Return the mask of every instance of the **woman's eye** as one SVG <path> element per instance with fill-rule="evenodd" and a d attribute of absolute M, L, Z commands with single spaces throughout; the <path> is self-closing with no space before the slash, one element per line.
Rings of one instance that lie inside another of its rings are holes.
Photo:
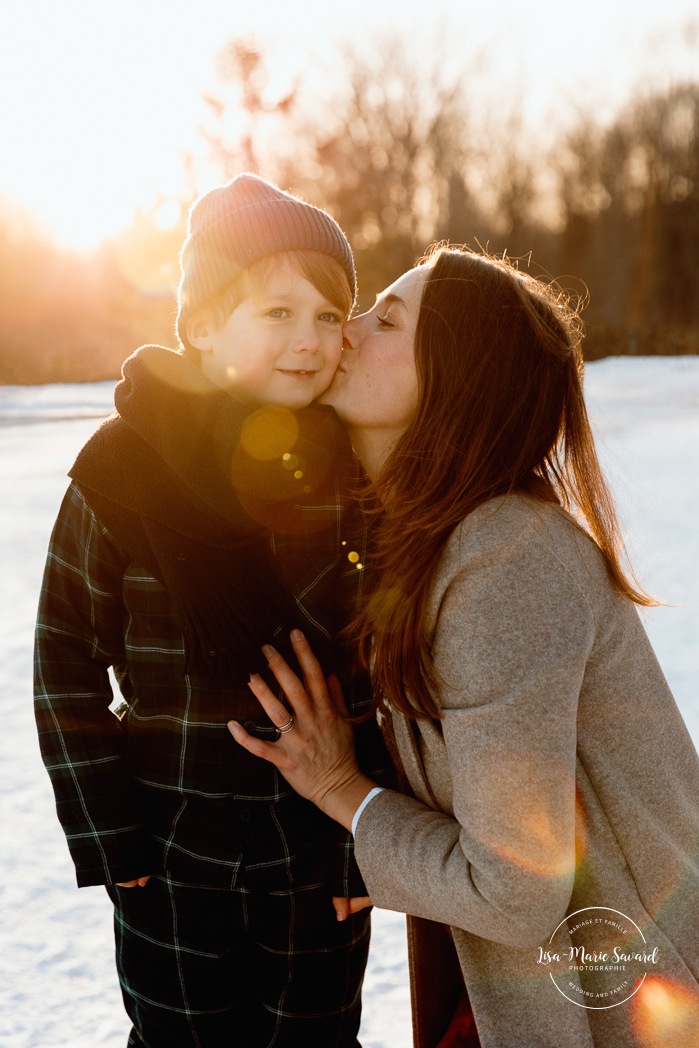
<path fill-rule="evenodd" d="M 396 327 L 392 320 L 389 314 L 384 315 L 386 316 L 377 316 L 378 324 L 383 327 L 389 328 Z"/>

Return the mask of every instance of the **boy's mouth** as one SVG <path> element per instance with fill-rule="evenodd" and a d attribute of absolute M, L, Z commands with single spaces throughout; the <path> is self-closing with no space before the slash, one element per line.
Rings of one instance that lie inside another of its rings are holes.
<path fill-rule="evenodd" d="M 298 369 L 279 369 L 282 373 L 290 375 L 297 375 L 301 376 L 314 375 L 318 372 L 316 370 Z"/>

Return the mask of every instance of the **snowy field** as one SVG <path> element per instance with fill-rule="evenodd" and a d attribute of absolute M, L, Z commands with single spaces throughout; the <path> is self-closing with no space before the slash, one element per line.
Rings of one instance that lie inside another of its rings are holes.
<path fill-rule="evenodd" d="M 31 651 L 34 614 L 49 531 L 66 483 L 65 472 L 82 442 L 111 407 L 112 383 L 81 386 L 0 387 L 0 545 L 2 556 L 0 691 L 5 727 L 0 734 L 0 798 L 2 826 L 0 841 L 0 1047 L 5 1048 L 124 1048 L 127 1028 L 113 971 L 110 908 L 102 888 L 77 889 L 65 842 L 56 820 L 49 783 L 38 754 L 31 708 Z M 694 739 L 699 744 L 699 456 L 699 357 L 681 358 L 617 358 L 596 362 L 588 366 L 587 397 L 605 465 L 621 510 L 635 566 L 644 585 L 667 604 L 645 614 L 647 628 Z M 408 1048 L 410 1032 L 403 922 L 400 916 L 380 911 L 375 912 L 371 965 L 367 977 L 361 1040 L 365 1048 Z"/>

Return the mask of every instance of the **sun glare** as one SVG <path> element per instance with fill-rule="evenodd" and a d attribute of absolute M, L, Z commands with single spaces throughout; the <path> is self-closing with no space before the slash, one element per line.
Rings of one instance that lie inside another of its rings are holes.
<path fill-rule="evenodd" d="M 679 983 L 669 978 L 651 977 L 646 980 L 633 1003 L 631 1016 L 634 1033 L 640 1048 L 696 1048 L 699 1036 L 699 996 L 691 986 Z"/>
<path fill-rule="evenodd" d="M 179 216 L 175 201 L 157 206 L 158 196 L 178 197 L 184 194 L 182 163 L 165 147 L 161 156 L 153 159 L 149 169 L 141 170 L 136 162 L 114 152 L 114 144 L 90 138 L 86 125 L 71 129 L 72 140 L 52 163 L 50 176 L 39 160 L 27 171 L 27 157 L 5 156 L 3 160 L 4 176 L 2 191 L 31 213 L 39 225 L 60 245 L 81 251 L 92 249 L 105 240 L 120 235 L 132 225 L 137 212 L 155 209 L 154 222 L 161 231 L 172 228 Z"/>
<path fill-rule="evenodd" d="M 135 213 L 146 208 L 160 196 L 189 200 L 202 184 L 209 149 L 201 132 L 217 117 L 205 97 L 215 98 L 217 89 L 216 55 L 234 38 L 254 37 L 271 57 L 270 85 L 293 85 L 298 74 L 304 81 L 320 75 L 319 93 L 326 95 L 332 90 L 332 63 L 341 69 L 340 46 L 356 47 L 373 40 L 399 15 L 409 36 L 436 28 L 441 17 L 457 30 L 467 21 L 469 37 L 485 46 L 497 36 L 499 60 L 528 68 L 546 64 L 547 77 L 529 76 L 527 92 L 541 88 L 549 100 L 564 76 L 570 83 L 582 70 L 571 65 L 571 49 L 552 47 L 535 18 L 520 19 L 518 3 L 507 0 L 508 17 L 454 10 L 447 0 L 439 0 L 427 11 L 414 0 L 387 0 L 383 8 L 368 0 L 358 0 L 347 17 L 339 15 L 330 29 L 318 5 L 307 6 L 305 21 L 286 5 L 273 4 L 273 18 L 265 4 L 242 7 L 203 0 L 187 15 L 166 0 L 123 0 L 119 7 L 86 0 L 64 0 L 59 4 L 10 4 L 0 45 L 0 89 L 4 102 L 0 128 L 3 144 L 0 195 L 25 207 L 60 244 L 83 251 L 128 229 Z M 617 23 L 632 0 L 613 5 L 591 0 L 581 30 L 598 45 L 601 32 L 613 45 Z M 689 7 L 689 0 L 666 0 L 676 19 Z M 646 30 L 638 20 L 638 4 L 632 4 L 637 41 Z M 578 54 L 586 58 L 591 50 L 579 40 Z"/>
<path fill-rule="evenodd" d="M 43 5 L 40 19 L 34 5 L 12 5 L 11 30 L 0 45 L 0 89 L 4 100 L 1 129 L 4 146 L 0 183 L 0 194 L 30 212 L 38 223 L 59 245 L 79 250 L 89 250 L 129 228 L 137 211 L 151 208 L 160 196 L 176 198 L 189 195 L 182 158 L 203 148 L 196 131 L 203 112 L 202 85 L 213 76 L 211 54 L 191 53 L 189 67 L 185 61 L 187 37 L 184 27 L 155 5 L 139 12 L 137 33 L 126 8 L 122 13 L 103 5 L 68 0 L 62 5 Z M 179 80 L 165 75 L 163 54 L 188 73 Z"/>

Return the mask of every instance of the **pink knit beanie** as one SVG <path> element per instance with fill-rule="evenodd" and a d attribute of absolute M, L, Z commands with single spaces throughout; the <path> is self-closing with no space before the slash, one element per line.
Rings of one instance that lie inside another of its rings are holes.
<path fill-rule="evenodd" d="M 337 260 L 347 275 L 353 298 L 356 293 L 356 279 L 352 252 L 346 237 L 335 220 L 326 212 L 291 195 L 252 173 L 242 173 L 224 185 L 202 195 L 191 207 L 188 220 L 188 234 L 180 253 L 181 277 L 178 293 L 177 334 L 186 347 L 186 326 L 188 318 L 225 287 L 246 267 L 270 254 L 290 250 L 317 250 Z"/>

